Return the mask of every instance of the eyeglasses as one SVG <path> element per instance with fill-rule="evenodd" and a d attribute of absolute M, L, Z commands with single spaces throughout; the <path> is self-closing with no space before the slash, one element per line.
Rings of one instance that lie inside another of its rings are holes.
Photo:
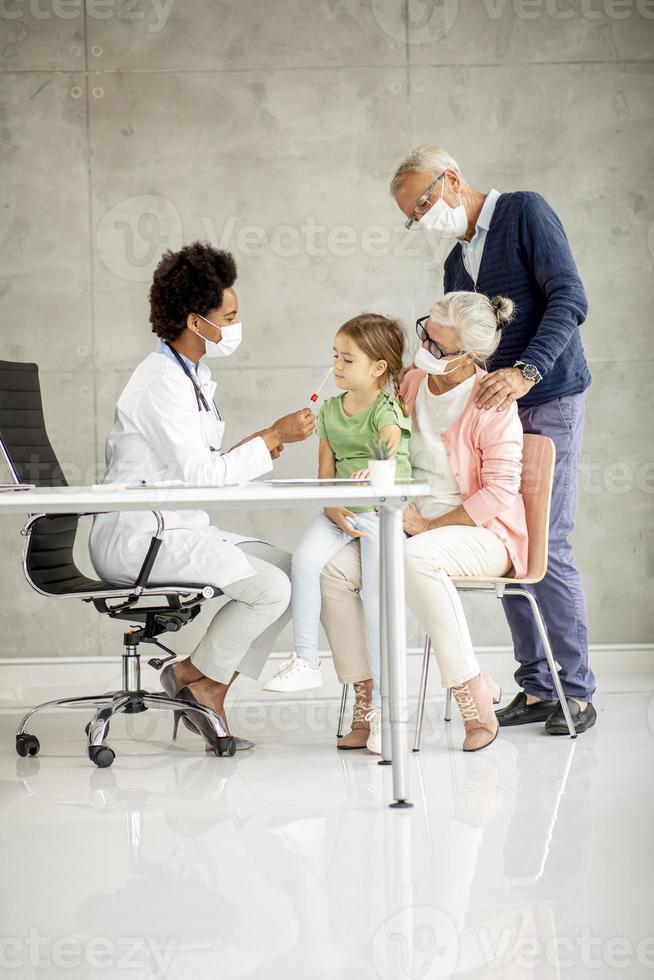
<path fill-rule="evenodd" d="M 439 359 L 444 357 L 464 355 L 466 352 L 461 350 L 450 352 L 445 351 L 437 342 L 430 337 L 424 326 L 430 315 L 426 315 L 416 321 L 416 332 L 422 344 L 427 343 L 427 347 L 429 351 L 435 358 Z"/>
<path fill-rule="evenodd" d="M 439 175 L 429 187 L 417 200 L 412 213 L 405 223 L 405 229 L 408 230 L 412 229 L 413 224 L 420 220 L 415 216 L 415 212 L 420 208 L 424 208 L 429 202 L 429 200 L 439 180 L 441 180 L 444 174 Z"/>

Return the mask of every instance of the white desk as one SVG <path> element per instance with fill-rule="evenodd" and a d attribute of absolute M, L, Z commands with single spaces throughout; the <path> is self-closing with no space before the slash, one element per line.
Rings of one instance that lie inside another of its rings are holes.
<path fill-rule="evenodd" d="M 252 508 L 350 506 L 372 503 L 380 508 L 381 586 L 381 672 L 383 732 L 381 764 L 393 763 L 393 806 L 403 807 L 408 805 L 406 643 L 402 512 L 411 497 L 427 496 L 430 491 L 428 485 L 415 483 L 397 485 L 382 497 L 368 485 L 267 485 L 263 482 L 254 482 L 241 486 L 218 488 L 205 487 L 143 488 L 133 489 L 103 485 L 38 488 L 33 490 L 0 492 L 0 513 L 36 514 L 91 513 L 114 511 L 202 508 Z"/>

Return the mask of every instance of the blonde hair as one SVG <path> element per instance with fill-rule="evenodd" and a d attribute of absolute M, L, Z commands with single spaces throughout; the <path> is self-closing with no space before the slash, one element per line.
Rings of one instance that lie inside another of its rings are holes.
<path fill-rule="evenodd" d="M 495 352 L 501 339 L 501 331 L 513 318 L 516 304 L 510 299 L 499 295 L 491 299 L 480 293 L 469 291 L 455 291 L 447 294 L 433 305 L 430 311 L 430 317 L 439 323 L 458 331 L 460 350 L 475 353 L 478 361 L 482 364 Z"/>
<path fill-rule="evenodd" d="M 461 172 L 458 164 L 448 152 L 434 145 L 422 144 L 412 149 L 395 171 L 390 186 L 390 192 L 394 197 L 405 176 L 410 173 L 424 172 L 433 174 L 434 178 L 440 177 L 447 170 L 454 171 L 460 178 Z"/>
<path fill-rule="evenodd" d="M 406 343 L 405 332 L 399 320 L 382 315 L 364 312 L 343 324 L 337 334 L 344 334 L 352 340 L 371 361 L 385 360 L 389 366 L 380 381 L 380 389 L 390 381 L 396 398 L 404 415 L 408 415 L 404 402 L 400 395 L 400 383 L 399 376 L 403 367 L 403 356 Z"/>

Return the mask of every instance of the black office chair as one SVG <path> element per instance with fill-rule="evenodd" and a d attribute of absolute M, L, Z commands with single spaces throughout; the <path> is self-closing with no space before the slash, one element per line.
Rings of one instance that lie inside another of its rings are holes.
<path fill-rule="evenodd" d="M 23 717 L 17 730 L 16 749 L 19 756 L 36 756 L 40 748 L 39 739 L 26 731 L 27 722 L 37 713 L 49 707 L 92 707 L 98 709 L 86 727 L 89 758 L 100 768 L 111 766 L 116 754 L 105 741 L 112 716 L 117 713 L 137 713 L 153 708 L 176 711 L 194 711 L 211 719 L 219 733 L 212 746 L 216 755 L 234 755 L 236 744 L 217 714 L 203 706 L 192 707 L 186 701 L 170 698 L 163 693 L 149 693 L 141 688 L 139 644 L 154 644 L 167 654 L 164 658 L 151 658 L 148 664 L 158 670 L 177 655 L 156 639 L 160 634 L 179 630 L 197 616 L 204 601 L 222 593 L 215 586 L 190 583 L 183 585 L 148 586 L 149 576 L 161 544 L 164 527 L 162 515 L 154 510 L 158 529 L 152 538 L 140 572 L 132 587 L 87 578 L 76 568 L 73 553 L 79 518 L 87 514 L 31 515 L 20 533 L 25 537 L 23 560 L 24 574 L 31 587 L 41 595 L 60 599 L 75 598 L 94 605 L 99 613 L 135 624 L 125 635 L 122 662 L 123 687 L 118 691 L 86 697 L 76 697 L 50 701 L 33 708 Z M 0 361 L 0 449 L 17 484 L 25 483 L 43 487 L 68 485 L 49 440 L 45 426 L 37 364 Z M 166 605 L 145 605 L 142 599 L 164 598 Z"/>

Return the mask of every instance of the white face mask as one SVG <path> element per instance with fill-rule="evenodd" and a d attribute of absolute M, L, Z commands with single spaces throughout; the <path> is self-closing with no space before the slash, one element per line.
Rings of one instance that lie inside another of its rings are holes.
<path fill-rule="evenodd" d="M 441 196 L 419 220 L 419 226 L 429 233 L 433 233 L 446 238 L 462 238 L 467 231 L 468 221 L 465 209 L 461 202 L 461 195 L 459 190 L 459 205 L 454 208 L 447 204 L 442 198 L 443 184 L 441 182 Z"/>
<path fill-rule="evenodd" d="M 242 337 L 242 326 L 239 320 L 239 322 L 221 326 L 221 339 L 219 342 L 211 341 L 198 332 L 198 335 L 205 340 L 207 358 L 227 357 L 234 353 L 241 343 Z M 195 314 L 206 322 L 215 327 L 207 318 L 199 314 Z"/>
<path fill-rule="evenodd" d="M 414 363 L 416 367 L 430 375 L 445 375 L 453 372 L 447 368 L 454 363 L 453 371 L 457 368 L 455 362 L 468 355 L 464 354 L 450 359 L 434 357 L 426 348 L 420 347 L 415 356 Z"/>

